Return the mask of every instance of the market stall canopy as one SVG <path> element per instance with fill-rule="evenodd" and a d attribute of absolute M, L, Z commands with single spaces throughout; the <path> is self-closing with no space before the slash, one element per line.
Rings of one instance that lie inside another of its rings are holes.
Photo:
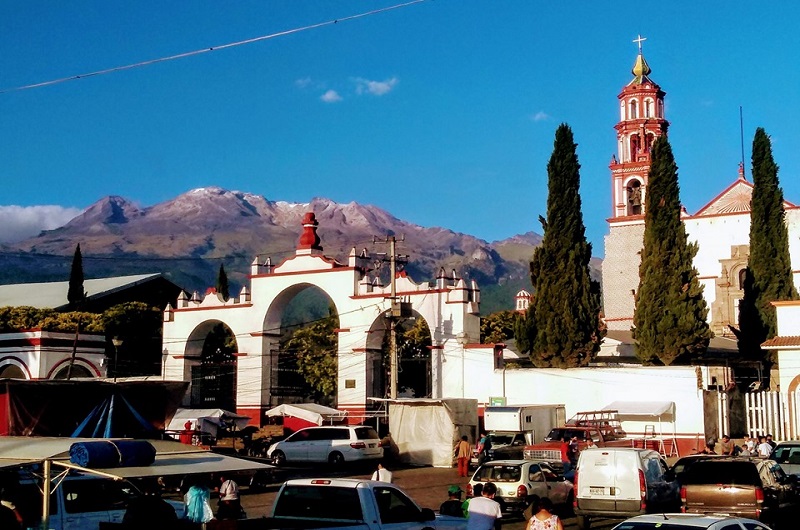
<path fill-rule="evenodd" d="M 619 421 L 642 421 L 655 420 L 667 422 L 675 422 L 675 403 L 671 401 L 615 401 L 605 406 L 602 410 L 607 411 L 616 411 Z"/>
<path fill-rule="evenodd" d="M 179 408 L 168 424 L 166 430 L 171 431 L 182 431 L 187 421 L 192 422 L 192 429 L 206 433 L 216 437 L 220 427 L 229 427 L 232 421 L 235 426 L 236 430 L 241 430 L 249 424 L 250 417 L 241 415 L 220 409 L 199 409 Z"/>
<path fill-rule="evenodd" d="M 283 404 L 264 412 L 267 417 L 284 417 L 288 416 L 298 418 L 317 425 L 343 419 L 346 417 L 347 412 L 313 403 L 303 403 L 299 404 Z"/>
<path fill-rule="evenodd" d="M 271 469 L 272 466 L 253 461 L 218 454 L 197 447 L 169 441 L 155 441 L 149 441 L 156 450 L 155 460 L 152 465 L 132 467 L 93 468 L 87 472 L 118 479 L 201 473 L 215 473 L 237 471 Z M 98 442 L 97 438 L 47 438 L 10 436 L 0 438 L 0 468 L 5 468 L 40 463 L 50 459 L 54 464 L 68 465 L 70 460 L 70 447 L 77 442 Z"/>

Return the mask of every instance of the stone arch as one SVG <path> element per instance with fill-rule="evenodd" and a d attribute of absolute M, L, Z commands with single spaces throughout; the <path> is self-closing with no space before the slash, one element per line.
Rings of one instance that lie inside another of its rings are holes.
<path fill-rule="evenodd" d="M 190 401 L 190 405 L 195 408 L 220 408 L 236 411 L 236 371 L 238 347 L 238 339 L 231 326 L 221 319 L 207 319 L 196 326 L 189 335 L 184 351 L 184 380 L 192 381 Z M 221 348 L 209 344 L 209 340 L 219 341 L 224 339 L 224 335 L 232 336 L 234 344 L 232 351 L 221 351 Z"/>
<path fill-rule="evenodd" d="M 84 375 L 75 375 L 75 370 L 76 368 L 83 373 L 88 373 L 88 377 L 100 377 L 101 375 L 100 371 L 89 361 L 80 357 L 75 357 L 73 365 L 73 373 L 72 377 L 84 377 Z M 49 371 L 47 375 L 47 379 L 65 379 L 66 375 L 71 359 L 66 357 L 54 365 Z"/>
<path fill-rule="evenodd" d="M 625 183 L 626 197 L 626 215 L 640 215 L 643 213 L 644 199 L 644 186 L 637 177 L 632 177 Z"/>
<path fill-rule="evenodd" d="M 0 359 L 0 378 L 4 378 L 23 379 L 30 380 L 31 376 L 30 372 L 26 364 L 20 358 L 8 356 Z"/>
<path fill-rule="evenodd" d="M 339 311 L 333 298 L 324 287 L 314 282 L 300 281 L 288 286 L 275 296 L 264 314 L 262 328 L 264 336 L 263 355 L 267 358 L 266 362 L 269 366 L 269 383 L 271 398 L 276 404 L 297 401 L 302 401 L 305 396 L 302 392 L 305 382 L 297 371 L 296 358 L 292 352 L 284 352 L 280 347 L 280 341 L 283 331 L 283 317 L 288 306 L 302 293 L 312 289 L 322 295 L 333 309 L 333 316 L 339 319 Z M 337 350 L 340 342 L 337 335 Z"/>
<path fill-rule="evenodd" d="M 88 378 L 95 377 L 90 369 L 76 362 L 72 367 L 71 372 L 69 366 L 64 366 L 54 373 L 50 379 L 57 380 L 65 380 L 68 376 L 71 378 Z"/>

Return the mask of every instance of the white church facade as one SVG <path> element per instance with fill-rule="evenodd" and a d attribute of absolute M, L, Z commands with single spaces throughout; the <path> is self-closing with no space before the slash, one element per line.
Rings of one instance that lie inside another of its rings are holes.
<path fill-rule="evenodd" d="M 608 219 L 609 232 L 605 239 L 605 255 L 602 268 L 604 317 L 609 330 L 628 331 L 632 328 L 639 278 L 640 252 L 643 244 L 644 228 L 644 209 L 650 158 L 650 148 L 655 138 L 666 133 L 669 125 L 664 115 L 664 91 L 649 78 L 651 71 L 640 49 L 632 71 L 634 77 L 618 96 L 620 103 L 620 121 L 616 124 L 618 148 L 610 164 L 612 180 L 612 216 Z M 729 326 L 738 326 L 738 304 L 743 295 L 742 284 L 749 253 L 750 202 L 754 185 L 745 179 L 744 170 L 740 164 L 738 178 L 716 197 L 694 214 L 684 211 L 682 215 L 689 241 L 699 244 L 694 261 L 709 309 L 708 322 L 717 337 L 733 337 Z M 791 260 L 795 284 L 800 286 L 800 208 L 787 201 L 784 205 L 789 235 Z"/>

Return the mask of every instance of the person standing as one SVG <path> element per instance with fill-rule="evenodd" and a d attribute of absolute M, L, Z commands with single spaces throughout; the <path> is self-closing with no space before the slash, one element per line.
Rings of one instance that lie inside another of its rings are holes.
<path fill-rule="evenodd" d="M 195 523 L 200 523 L 204 529 L 207 522 L 214 518 L 212 509 L 210 503 L 210 490 L 206 485 L 208 478 L 197 478 L 194 484 L 188 490 L 184 496 L 185 514 L 185 518 Z"/>
<path fill-rule="evenodd" d="M 492 482 L 486 482 L 483 487 L 481 497 L 473 497 L 470 501 L 468 509 L 467 530 L 500 530 L 501 526 L 502 510 L 499 503 L 494 500 L 497 490 L 496 485 Z"/>
<path fill-rule="evenodd" d="M 230 479 L 226 479 L 225 475 L 220 475 L 219 499 L 219 503 L 217 515 L 217 519 L 240 519 L 242 512 L 238 484 L 234 481 Z"/>
<path fill-rule="evenodd" d="M 769 444 L 764 436 L 760 436 L 759 439 L 759 444 L 756 449 L 758 456 L 765 458 L 769 457 L 772 451 L 772 446 Z"/>
<path fill-rule="evenodd" d="M 543 497 L 538 500 L 537 506 L 537 510 L 529 520 L 527 525 L 526 530 L 564 530 L 563 525 L 559 517 L 552 513 L 553 509 L 553 503 L 548 497 Z"/>
<path fill-rule="evenodd" d="M 471 447 L 468 441 L 468 437 L 464 434 L 455 446 L 454 450 L 457 462 L 459 477 L 468 477 L 468 465 L 471 454 Z"/>
<path fill-rule="evenodd" d="M 391 483 L 392 481 L 392 472 L 387 469 L 385 469 L 383 465 L 379 463 L 376 470 L 372 475 L 371 480 L 384 482 Z"/>

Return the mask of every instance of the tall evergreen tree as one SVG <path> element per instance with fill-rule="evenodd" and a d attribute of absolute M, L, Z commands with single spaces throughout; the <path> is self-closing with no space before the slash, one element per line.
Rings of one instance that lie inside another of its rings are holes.
<path fill-rule="evenodd" d="M 72 261 L 68 287 L 67 300 L 72 309 L 78 308 L 85 299 L 86 295 L 84 288 L 84 275 L 82 263 L 82 256 L 80 248 L 80 243 L 76 247 Z"/>
<path fill-rule="evenodd" d="M 579 164 L 572 132 L 568 125 L 562 123 L 556 131 L 553 153 L 548 164 L 548 186 L 547 219 L 540 218 L 544 233 L 542 244 L 535 250 L 530 266 L 535 298 L 524 324 L 517 326 L 516 333 L 532 333 L 527 337 L 521 337 L 523 344 L 530 344 L 532 362 L 538 367 L 573 367 L 586 365 L 598 350 L 602 336 L 600 325 L 600 285 L 589 277 L 589 265 L 591 247 L 586 238 L 581 208 Z"/>
<path fill-rule="evenodd" d="M 229 291 L 229 284 L 228 280 L 227 275 L 224 269 L 224 264 L 220 264 L 217 280 L 216 291 L 225 301 L 229 300 L 230 296 Z"/>
<path fill-rule="evenodd" d="M 757 128 L 753 142 L 752 157 L 752 173 L 754 187 L 751 202 L 750 246 L 747 271 L 743 287 L 744 295 L 740 303 L 739 329 L 739 348 L 741 353 L 751 359 L 763 359 L 764 355 L 760 347 L 761 343 L 777 334 L 776 316 L 772 301 L 796 299 L 798 295 L 793 283 L 788 243 L 788 232 L 785 222 L 783 193 L 778 180 L 778 167 L 773 158 L 770 139 L 763 128 Z"/>
<path fill-rule="evenodd" d="M 697 243 L 690 244 L 682 221 L 677 169 L 667 136 L 661 136 L 654 143 L 645 201 L 645 222 L 644 243 L 641 255 L 639 287 L 636 296 L 633 336 L 637 343 L 637 354 L 642 362 L 669 365 L 675 362 L 685 362 L 705 351 L 712 335 L 706 320 L 708 310 L 693 259 L 698 249 Z"/>

